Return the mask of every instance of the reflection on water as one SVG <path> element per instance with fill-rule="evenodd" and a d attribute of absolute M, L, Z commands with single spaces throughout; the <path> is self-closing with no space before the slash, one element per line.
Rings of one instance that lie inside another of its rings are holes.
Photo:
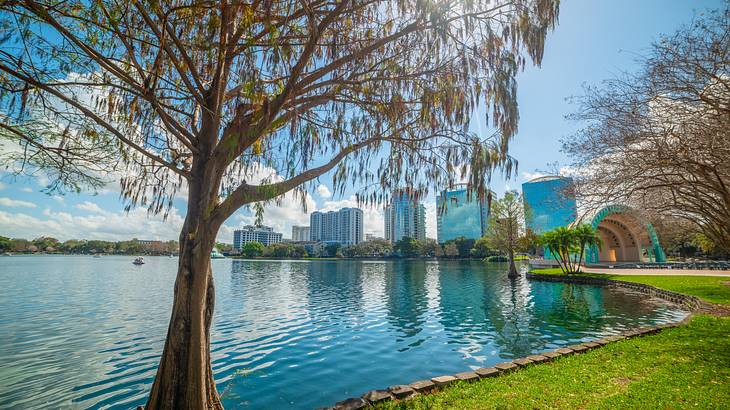
<path fill-rule="evenodd" d="M 314 408 L 373 389 L 478 367 L 614 333 L 630 328 L 683 318 L 686 313 L 639 295 L 601 287 L 507 279 L 505 266 L 477 262 L 265 261 L 213 260 L 217 298 L 212 347 L 213 367 L 226 408 Z M 0 407 L 128 408 L 144 403 L 160 354 L 168 321 L 176 259 L 151 257 L 143 267 L 133 266 L 129 257 L 37 256 L 2 258 L 0 305 Z"/>

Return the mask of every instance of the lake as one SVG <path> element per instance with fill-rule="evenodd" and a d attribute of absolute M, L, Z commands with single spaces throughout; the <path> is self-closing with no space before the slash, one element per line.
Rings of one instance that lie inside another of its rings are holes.
<path fill-rule="evenodd" d="M 632 328 L 682 319 L 688 312 L 642 295 L 603 287 L 506 279 L 506 265 L 468 261 L 257 261 L 213 259 L 217 299 L 212 338 L 213 369 L 226 408 L 277 409 L 312 409 L 375 389 L 491 365 L 517 357 L 614 334 Z M 0 260 L 0 408 L 128 408 L 144 403 L 154 375 L 168 323 L 177 258 L 149 257 L 145 266 L 132 266 L 133 257 L 49 256 L 1 256 Z"/>

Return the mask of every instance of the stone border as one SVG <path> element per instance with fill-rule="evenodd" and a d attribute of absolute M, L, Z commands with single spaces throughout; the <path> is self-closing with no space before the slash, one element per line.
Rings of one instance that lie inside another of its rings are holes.
<path fill-rule="evenodd" d="M 633 282 L 603 278 L 572 275 L 557 275 L 547 274 L 527 273 L 526 278 L 530 280 L 596 285 L 618 288 L 624 288 L 639 292 L 650 296 L 659 298 L 669 302 L 689 308 L 692 311 L 697 311 L 707 307 L 705 302 L 694 296 L 687 295 L 662 289 L 649 285 Z"/>
<path fill-rule="evenodd" d="M 488 368 L 481 368 L 449 375 L 434 377 L 429 380 L 416 381 L 407 385 L 398 385 L 392 386 L 387 389 L 375 390 L 370 391 L 357 398 L 351 398 L 338 402 L 334 406 L 325 408 L 323 410 L 356 410 L 369 408 L 377 404 L 392 400 L 402 400 L 421 394 L 428 394 L 456 382 L 471 382 L 481 379 L 499 376 L 510 373 L 524 367 L 550 362 L 562 356 L 568 356 L 585 352 L 613 342 L 657 333 L 664 329 L 677 327 L 683 322 L 678 322 L 633 330 L 624 332 L 617 335 L 605 337 L 594 341 L 576 344 L 546 352 L 536 354 L 506 362 L 500 363 Z"/>

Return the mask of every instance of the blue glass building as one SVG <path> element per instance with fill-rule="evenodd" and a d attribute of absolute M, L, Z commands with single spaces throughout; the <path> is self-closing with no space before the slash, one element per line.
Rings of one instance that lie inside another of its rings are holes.
<path fill-rule="evenodd" d="M 469 239 L 477 239 L 481 237 L 485 234 L 487 228 L 488 214 L 488 205 L 486 200 L 481 201 L 477 199 L 475 194 L 469 195 L 465 185 L 459 185 L 453 189 L 442 191 L 437 197 L 437 228 L 438 242 L 441 243 L 461 237 Z"/>
<path fill-rule="evenodd" d="M 425 208 L 417 196 L 407 188 L 395 191 L 392 195 L 390 204 L 385 208 L 384 217 L 385 238 L 394 244 L 405 237 L 421 240 L 426 239 L 425 218 Z"/>
<path fill-rule="evenodd" d="M 577 208 L 574 184 L 572 178 L 556 176 L 546 176 L 522 183 L 522 188 L 527 227 L 538 234 L 563 226 L 567 226 L 577 219 Z"/>

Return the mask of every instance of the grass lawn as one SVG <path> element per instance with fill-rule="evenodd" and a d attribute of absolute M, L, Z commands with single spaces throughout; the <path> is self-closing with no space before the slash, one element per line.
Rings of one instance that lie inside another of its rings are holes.
<path fill-rule="evenodd" d="M 418 396 L 409 400 L 386 403 L 379 408 L 392 409 L 513 409 L 551 408 L 560 409 L 616 409 L 639 408 L 676 409 L 692 408 L 717 409 L 730 407 L 730 319 L 703 315 L 694 317 L 688 324 L 652 335 L 616 342 L 583 354 L 559 358 L 551 363 L 532 366 L 502 377 L 483 379 L 473 383 L 460 382 L 434 394 Z"/>
<path fill-rule="evenodd" d="M 580 276 L 586 276 L 597 277 L 641 283 L 672 291 L 694 296 L 698 297 L 706 301 L 719 304 L 730 305 L 730 278 L 726 277 L 698 276 L 632 276 L 626 275 L 604 274 L 584 273 Z M 562 274 L 560 268 L 549 268 L 547 269 L 535 269 L 530 272 L 540 274 Z"/>

